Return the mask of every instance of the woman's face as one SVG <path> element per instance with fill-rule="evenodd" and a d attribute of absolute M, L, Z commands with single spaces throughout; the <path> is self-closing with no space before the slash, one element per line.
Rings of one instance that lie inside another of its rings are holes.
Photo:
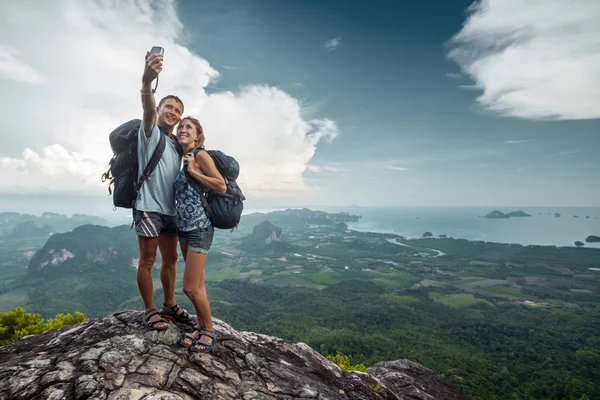
<path fill-rule="evenodd" d="M 189 119 L 185 119 L 180 121 L 177 130 L 177 137 L 178 143 L 184 147 L 188 145 L 193 144 L 200 138 L 193 123 Z"/>

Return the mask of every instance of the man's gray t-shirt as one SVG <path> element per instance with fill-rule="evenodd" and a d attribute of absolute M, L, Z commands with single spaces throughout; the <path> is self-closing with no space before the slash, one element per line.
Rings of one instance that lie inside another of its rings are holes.
<path fill-rule="evenodd" d="M 136 202 L 136 209 L 142 211 L 159 213 L 172 216 L 176 215 L 174 186 L 174 182 L 180 169 L 180 159 L 175 147 L 174 138 L 166 137 L 165 149 L 155 169 L 141 186 L 140 195 Z M 138 179 L 142 175 L 145 168 L 153 154 L 159 141 L 160 136 L 162 133 L 156 124 L 153 128 L 149 138 L 147 138 L 142 123 L 138 135 Z"/>

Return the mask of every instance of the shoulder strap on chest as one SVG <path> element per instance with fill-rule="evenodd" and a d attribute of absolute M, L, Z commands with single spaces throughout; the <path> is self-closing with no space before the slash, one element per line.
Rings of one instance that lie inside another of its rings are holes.
<path fill-rule="evenodd" d="M 206 149 L 202 148 L 204 147 L 198 147 L 194 149 L 193 152 L 194 157 L 201 151 Z"/>
<path fill-rule="evenodd" d="M 136 193 L 138 193 L 143 183 L 152 173 L 155 169 L 158 164 L 163 153 L 166 145 L 166 136 L 160 128 L 159 137 L 159 141 L 150 159 L 138 181 L 136 185 Z"/>

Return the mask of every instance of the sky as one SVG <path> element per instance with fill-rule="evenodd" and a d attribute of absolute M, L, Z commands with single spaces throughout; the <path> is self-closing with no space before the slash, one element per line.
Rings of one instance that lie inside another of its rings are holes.
<path fill-rule="evenodd" d="M 250 208 L 332 206 L 600 206 L 600 101 L 600 2 L 593 0 L 525 0 L 381 1 L 347 2 L 327 0 L 78 1 L 6 0 L 0 18 L 0 118 L 0 211 L 44 210 L 95 214 L 112 211 L 112 203 L 101 177 L 112 155 L 107 134 L 122 122 L 142 116 L 139 92 L 145 52 L 155 45 L 165 47 L 165 61 L 156 96 L 175 94 L 184 100 L 185 114 L 198 118 L 205 129 L 207 148 L 219 149 L 235 157 L 241 165 L 240 183 Z"/>

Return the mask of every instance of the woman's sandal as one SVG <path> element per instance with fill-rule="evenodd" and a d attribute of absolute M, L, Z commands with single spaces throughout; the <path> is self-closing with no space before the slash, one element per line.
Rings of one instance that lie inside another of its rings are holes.
<path fill-rule="evenodd" d="M 188 349 L 193 346 L 198 339 L 193 333 L 197 331 L 201 333 L 203 329 L 200 325 L 196 325 L 193 332 L 191 333 L 185 333 L 180 339 L 179 344 L 184 347 Z M 188 339 L 192 342 L 190 343 L 186 343 L 184 339 Z"/>
<path fill-rule="evenodd" d="M 155 309 L 154 309 L 145 314 L 145 315 L 144 319 L 147 326 L 150 330 L 155 330 L 159 331 L 166 330 L 168 327 L 168 322 L 162 318 L 162 317 L 159 312 Z M 149 321 L 153 316 L 159 314 L 159 318 L 153 321 Z M 159 323 L 163 323 L 166 325 L 162 327 L 155 326 Z"/>
<path fill-rule="evenodd" d="M 194 323 L 193 317 L 185 310 L 176 304 L 174 306 L 170 307 L 164 304 L 162 305 L 160 312 L 161 317 L 167 318 L 175 321 L 190 325 L 193 325 Z M 179 310 L 182 310 L 182 312 L 178 314 Z"/>
<path fill-rule="evenodd" d="M 209 353 L 217 342 L 216 335 L 215 331 L 200 330 L 200 337 L 204 335 L 211 337 L 212 341 L 210 342 L 203 341 L 199 338 L 195 339 L 191 346 L 189 347 L 189 351 L 199 353 Z M 203 348 L 198 350 L 197 345 L 203 346 Z"/>

